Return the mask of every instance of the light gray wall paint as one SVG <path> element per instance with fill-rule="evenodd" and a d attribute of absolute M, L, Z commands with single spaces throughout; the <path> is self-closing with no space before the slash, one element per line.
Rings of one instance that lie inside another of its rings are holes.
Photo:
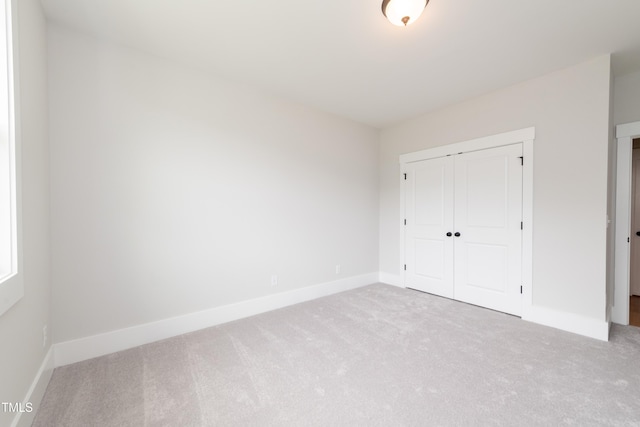
<path fill-rule="evenodd" d="M 399 169 L 398 158 L 400 154 L 532 126 L 536 126 L 536 139 L 534 145 L 533 304 L 604 321 L 606 308 L 606 231 L 610 76 L 610 56 L 604 56 L 588 62 L 428 114 L 382 131 L 380 154 L 380 271 L 399 276 L 400 214 Z"/>
<path fill-rule="evenodd" d="M 616 125 L 640 121 L 640 72 L 637 72 L 616 78 L 614 84 L 614 124 Z"/>
<path fill-rule="evenodd" d="M 20 74 L 20 106 L 22 158 L 21 166 L 24 297 L 0 318 L 0 400 L 4 402 L 22 402 L 42 363 L 50 345 L 43 348 L 42 327 L 50 323 L 50 304 L 51 300 L 49 234 L 48 134 L 46 39 L 46 22 L 38 0 L 19 0 L 17 10 L 19 21 L 18 27 Z M 0 411 L 0 425 L 10 425 L 13 415 Z"/>
<path fill-rule="evenodd" d="M 244 87 L 141 53 L 94 40 L 60 28 L 49 27 L 53 279 L 55 338 L 59 342 L 166 318 L 378 270 L 378 131 L 371 128 L 264 95 Z M 279 275 L 278 287 L 270 287 L 272 273 Z M 335 265 L 341 264 L 341 274 L 336 276 Z"/>

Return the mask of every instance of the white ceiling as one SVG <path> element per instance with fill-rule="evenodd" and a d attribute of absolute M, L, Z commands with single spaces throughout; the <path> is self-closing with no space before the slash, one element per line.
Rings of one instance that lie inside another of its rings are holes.
<path fill-rule="evenodd" d="M 381 13 L 381 0 L 42 0 L 48 19 L 91 35 L 205 69 L 218 76 L 253 86 L 261 90 L 376 127 L 384 127 L 438 108 L 578 63 L 606 53 L 614 53 L 614 72 L 619 75 L 640 70 L 640 0 L 431 0 L 420 19 L 407 28 L 392 26 Z"/>

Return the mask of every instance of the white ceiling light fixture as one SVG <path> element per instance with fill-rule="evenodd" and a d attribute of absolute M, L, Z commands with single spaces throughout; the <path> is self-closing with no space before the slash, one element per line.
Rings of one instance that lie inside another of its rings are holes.
<path fill-rule="evenodd" d="M 399 26 L 406 26 L 417 20 L 424 10 L 429 0 L 383 0 L 382 5 L 382 11 L 386 18 L 393 24 Z"/>

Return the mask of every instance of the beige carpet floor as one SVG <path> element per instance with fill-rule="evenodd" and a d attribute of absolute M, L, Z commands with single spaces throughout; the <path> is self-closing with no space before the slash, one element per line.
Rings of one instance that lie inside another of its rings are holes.
<path fill-rule="evenodd" d="M 33 426 L 485 426 L 640 426 L 640 328 L 613 326 L 611 342 L 603 342 L 529 323 L 511 316 L 414 291 L 377 284 L 56 369 Z"/>

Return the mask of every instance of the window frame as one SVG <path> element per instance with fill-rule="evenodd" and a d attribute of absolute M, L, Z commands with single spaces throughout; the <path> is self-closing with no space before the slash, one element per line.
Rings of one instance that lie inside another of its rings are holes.
<path fill-rule="evenodd" d="M 0 42 L 6 45 L 6 61 L 0 60 L 0 66 L 6 66 L 7 72 L 7 92 L 8 114 L 0 119 L 6 122 L 8 137 L 7 157 L 0 173 L 8 173 L 8 180 L 9 190 L 5 200 L 0 202 L 9 211 L 4 221 L 8 221 L 1 225 L 8 231 L 9 241 L 4 243 L 8 245 L 9 254 L 1 259 L 2 269 L 7 272 L 0 279 L 0 317 L 18 302 L 24 295 L 22 260 L 21 181 L 21 146 L 20 141 L 18 81 L 19 73 L 17 63 L 18 53 L 17 32 L 17 0 L 2 0 L 0 17 L 6 24 L 3 32 L 0 36 Z"/>

